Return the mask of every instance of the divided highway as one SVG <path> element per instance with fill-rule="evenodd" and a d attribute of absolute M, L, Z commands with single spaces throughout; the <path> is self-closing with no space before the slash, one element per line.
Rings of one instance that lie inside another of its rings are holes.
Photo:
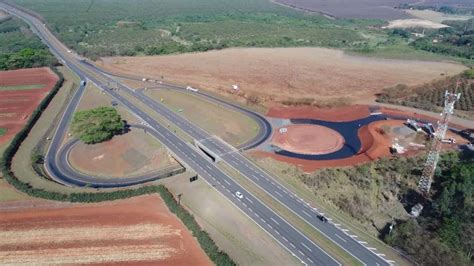
<path fill-rule="evenodd" d="M 143 90 L 134 90 L 122 84 L 118 83 L 119 89 L 130 94 L 173 123 L 201 144 L 210 150 L 231 167 L 247 178 L 273 198 L 329 239 L 363 264 L 370 265 L 389 265 L 390 263 L 374 251 L 370 249 L 344 231 L 338 228 L 335 224 L 322 222 L 317 216 L 319 213 L 317 209 L 312 207 L 282 185 L 274 178 L 269 174 L 254 164 L 235 148 L 184 118 L 183 116 L 169 109 L 163 104 L 148 97 Z"/>
<path fill-rule="evenodd" d="M 230 177 L 224 173 L 212 162 L 201 153 L 174 134 L 121 95 L 108 87 L 102 81 L 105 77 L 100 73 L 92 73 L 87 69 L 82 68 L 76 57 L 68 53 L 66 47 L 55 38 L 38 18 L 24 10 L 0 1 L 0 8 L 26 21 L 31 27 L 49 47 L 53 53 L 58 58 L 84 81 L 88 80 L 94 83 L 122 104 L 149 125 L 151 134 L 160 140 L 185 166 L 194 170 L 205 180 L 213 186 L 243 212 L 303 263 L 313 265 L 339 265 L 340 263 L 326 253 L 313 242 L 251 194 L 245 190 Z M 57 153 L 73 113 L 77 106 L 86 87 L 82 83 L 64 113 L 55 133 L 46 157 L 46 169 L 54 179 L 68 185 L 75 185 L 77 173 L 66 173 L 62 172 L 61 162 L 58 158 Z M 243 197 L 236 197 L 236 191 L 242 192 Z"/>

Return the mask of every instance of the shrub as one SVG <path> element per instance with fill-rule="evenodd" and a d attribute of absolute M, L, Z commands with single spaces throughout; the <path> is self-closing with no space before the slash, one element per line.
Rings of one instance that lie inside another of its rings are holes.
<path fill-rule="evenodd" d="M 71 125 L 72 133 L 86 144 L 90 144 L 99 143 L 103 141 L 111 139 L 114 135 L 122 133 L 125 128 L 125 124 L 116 110 L 111 107 L 99 107 L 94 109 L 82 111 L 75 113 Z"/>
<path fill-rule="evenodd" d="M 200 228 L 193 216 L 177 203 L 173 196 L 163 185 L 153 186 L 145 186 L 134 189 L 127 189 L 109 192 L 83 193 L 77 193 L 67 194 L 49 191 L 32 187 L 29 183 L 26 183 L 17 178 L 11 170 L 11 162 L 20 145 L 24 141 L 46 107 L 47 107 L 62 85 L 64 81 L 62 74 L 53 69 L 53 71 L 57 73 L 60 78 L 48 95 L 44 98 L 33 113 L 23 129 L 17 134 L 5 150 L 3 155 L 0 159 L 0 168 L 4 176 L 8 183 L 17 189 L 31 196 L 46 199 L 60 201 L 83 202 L 97 202 L 127 198 L 140 195 L 155 193 L 159 193 L 161 197 L 172 213 L 173 211 L 197 239 L 203 249 L 212 261 L 217 265 L 236 265 L 236 263 L 224 252 L 219 249 L 207 233 Z"/>

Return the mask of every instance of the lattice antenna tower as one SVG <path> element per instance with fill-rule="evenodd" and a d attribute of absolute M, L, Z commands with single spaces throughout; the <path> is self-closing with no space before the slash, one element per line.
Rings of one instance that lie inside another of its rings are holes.
<path fill-rule="evenodd" d="M 442 113 L 440 114 L 441 118 L 438 122 L 438 126 L 434 134 L 429 151 L 428 152 L 428 156 L 423 169 L 421 178 L 418 184 L 418 189 L 422 194 L 426 195 L 429 193 L 432 181 L 439 158 L 439 156 L 442 146 L 442 142 L 445 137 L 448 126 L 449 121 L 454 111 L 454 105 L 456 101 L 460 99 L 461 94 L 456 92 L 458 87 L 460 83 L 458 80 L 454 94 L 447 90 L 445 91 L 444 100 L 444 108 Z"/>

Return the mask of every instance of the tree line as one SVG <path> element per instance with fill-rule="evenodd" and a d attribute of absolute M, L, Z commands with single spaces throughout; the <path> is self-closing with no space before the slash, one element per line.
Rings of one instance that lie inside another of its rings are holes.
<path fill-rule="evenodd" d="M 66 194 L 33 187 L 31 184 L 24 182 L 16 177 L 11 168 L 12 159 L 22 143 L 26 138 L 43 112 L 57 93 L 64 82 L 64 78 L 60 72 L 53 68 L 53 70 L 60 78 L 52 89 L 33 112 L 23 129 L 16 135 L 4 151 L 3 155 L 0 159 L 0 168 L 5 179 L 11 185 L 17 189 L 31 196 L 46 199 L 59 201 L 82 202 L 97 202 L 129 198 L 135 196 L 154 193 L 159 193 L 171 212 L 175 213 L 192 233 L 211 260 L 217 265 L 237 265 L 226 253 L 219 249 L 206 231 L 202 230 L 191 214 L 178 203 L 168 189 L 162 185 L 145 186 L 134 189 L 126 189 L 109 192 L 101 192 L 91 193 L 87 192 Z"/>

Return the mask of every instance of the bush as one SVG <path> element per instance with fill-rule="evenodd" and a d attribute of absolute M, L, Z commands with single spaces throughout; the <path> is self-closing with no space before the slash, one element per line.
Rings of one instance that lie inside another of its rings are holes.
<path fill-rule="evenodd" d="M 99 107 L 94 109 L 76 112 L 74 115 L 71 126 L 72 133 L 86 144 L 90 144 L 99 143 L 110 139 L 115 135 L 122 133 L 125 128 L 125 124 L 116 110 L 111 107 Z"/>
<path fill-rule="evenodd" d="M 25 126 L 14 138 L 5 150 L 3 155 L 0 159 L 0 168 L 4 177 L 8 183 L 17 189 L 31 196 L 46 199 L 60 201 L 83 202 L 97 202 L 128 198 L 135 196 L 154 193 L 159 193 L 171 212 L 176 214 L 197 239 L 203 249 L 212 261 L 217 265 L 236 265 L 236 263 L 224 252 L 219 249 L 207 233 L 200 228 L 193 216 L 177 203 L 173 196 L 163 185 L 153 186 L 145 186 L 135 189 L 128 189 L 109 192 L 85 193 L 77 193 L 67 194 L 49 191 L 32 187 L 29 183 L 26 183 L 17 178 L 11 170 L 11 162 L 20 145 L 24 141 L 46 107 L 47 107 L 62 85 L 64 81 L 62 74 L 53 69 L 57 73 L 60 78 L 48 95 L 44 98 L 33 113 Z"/>

